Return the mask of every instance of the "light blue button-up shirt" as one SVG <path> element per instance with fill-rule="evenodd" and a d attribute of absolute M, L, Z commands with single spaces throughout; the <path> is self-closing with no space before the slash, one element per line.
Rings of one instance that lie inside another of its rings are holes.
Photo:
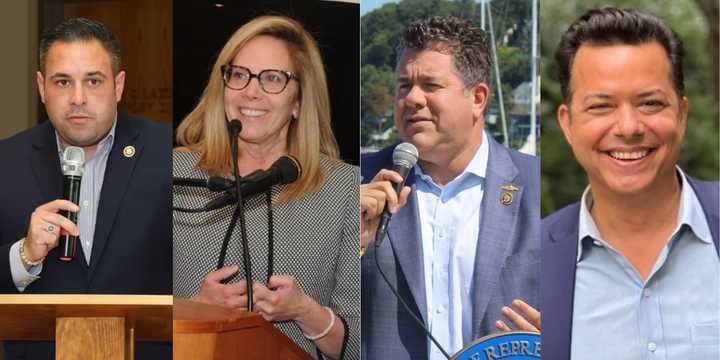
<path fill-rule="evenodd" d="M 433 335 L 448 353 L 452 354 L 458 351 L 472 340 L 473 289 L 472 284 L 477 242 L 479 233 L 480 206 L 484 191 L 484 181 L 487 165 L 489 148 L 487 136 L 484 132 L 482 144 L 465 170 L 457 177 L 443 186 L 437 185 L 419 166 L 415 166 L 416 187 L 422 239 L 428 326 Z M 428 340 L 429 359 L 446 359 L 432 342 Z"/>
<path fill-rule="evenodd" d="M 654 265 L 648 278 L 645 282 L 626 258 L 603 240 L 589 210 L 593 206 L 589 187 L 582 196 L 579 223 L 578 253 L 574 300 L 571 353 L 573 359 L 593 360 L 686 359 L 720 359 L 720 263 L 705 215 L 695 193 L 682 172 L 678 169 L 682 183 L 677 225 Z M 647 216 L 652 216 L 652 209 L 648 209 Z"/>
<path fill-rule="evenodd" d="M 81 183 L 79 203 L 80 209 L 78 216 L 78 227 L 80 231 L 79 239 L 85 255 L 85 260 L 89 265 L 97 217 L 97 211 L 108 158 L 113 145 L 117 116 L 108 134 L 98 143 L 96 153 L 84 162 L 84 171 Z M 38 279 L 42 269 L 42 264 L 26 270 L 22 263 L 19 253 L 19 241 L 11 246 L 10 253 L 10 260 L 11 274 L 15 285 L 21 293 L 29 284 Z M 61 163 L 63 156 L 64 148 L 61 140 L 56 131 L 56 138 L 58 153 Z"/>

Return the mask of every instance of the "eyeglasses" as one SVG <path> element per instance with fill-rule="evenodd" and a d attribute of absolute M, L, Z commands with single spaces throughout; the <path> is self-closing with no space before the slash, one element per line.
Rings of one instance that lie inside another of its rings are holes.
<path fill-rule="evenodd" d="M 261 88 L 265 92 L 271 94 L 276 94 L 280 93 L 284 90 L 291 79 L 298 81 L 300 79 L 293 73 L 288 71 L 271 69 L 263 70 L 256 74 L 252 73 L 250 69 L 242 66 L 229 65 L 221 66 L 221 70 L 224 83 L 228 88 L 236 90 L 241 90 L 247 87 L 253 78 L 257 78 Z"/>

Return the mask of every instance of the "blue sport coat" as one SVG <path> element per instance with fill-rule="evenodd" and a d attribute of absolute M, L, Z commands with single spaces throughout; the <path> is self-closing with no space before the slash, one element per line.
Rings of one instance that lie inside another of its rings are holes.
<path fill-rule="evenodd" d="M 118 112 L 114 143 L 109 156 L 100 197 L 91 261 L 87 265 L 81 246 L 77 246 L 78 256 L 71 262 L 61 262 L 58 258 L 59 248 L 51 249 L 44 262 L 41 277 L 26 288 L 24 293 L 151 294 L 172 294 L 171 177 L 171 159 L 172 139 L 171 128 L 166 124 L 135 118 L 123 112 Z M 54 129 L 48 121 L 0 142 L 0 163 L 4 167 L 0 174 L 0 272 L 0 293 L 17 293 L 10 271 L 8 254 L 11 245 L 26 235 L 31 214 L 37 206 L 62 197 L 63 182 Z M 24 347 L 22 343 L 6 344 L 6 358 L 51 359 L 53 351 L 52 343 L 33 343 Z M 137 345 L 137 358 L 170 358 L 169 345 Z M 131 157 L 123 156 L 125 146 L 134 146 L 135 154 Z"/>
<path fill-rule="evenodd" d="M 542 220 L 542 266 L 541 285 L 542 323 L 542 358 L 557 360 L 569 360 L 571 351 L 571 332 L 573 312 L 577 249 L 580 203 L 576 202 L 561 209 Z M 687 176 L 688 181 L 694 190 L 703 208 L 712 236 L 716 251 L 718 250 L 718 230 L 719 220 L 718 206 L 720 183 L 702 181 Z"/>
<path fill-rule="evenodd" d="M 500 309 L 516 298 L 523 299 L 532 305 L 538 305 L 539 297 L 540 245 L 539 237 L 540 225 L 539 202 L 540 184 L 539 159 L 506 148 L 489 137 L 489 152 L 484 193 L 478 222 L 479 232 L 473 282 L 474 292 L 472 321 L 473 339 L 497 332 L 493 322 L 502 318 Z M 377 271 L 374 261 L 374 247 L 371 243 L 362 261 L 362 359 L 427 359 L 428 338 L 394 296 Z M 407 184 L 413 189 L 406 205 L 392 216 L 386 238 L 378 249 L 378 259 L 383 270 L 402 296 L 427 324 L 427 308 L 424 281 L 422 242 L 414 180 L 412 173 Z M 382 168 L 391 169 L 393 146 L 361 158 L 362 181 L 368 183 Z M 519 189 L 512 193 L 513 201 L 508 205 L 502 205 L 503 186 L 512 184 Z"/>

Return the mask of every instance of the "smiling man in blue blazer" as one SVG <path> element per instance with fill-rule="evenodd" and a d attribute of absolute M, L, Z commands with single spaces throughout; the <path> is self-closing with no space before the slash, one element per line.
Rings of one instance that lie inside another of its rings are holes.
<path fill-rule="evenodd" d="M 718 254 L 718 223 L 719 183 L 696 180 L 684 173 L 677 165 L 683 141 L 689 107 L 688 100 L 684 97 L 682 44 L 669 27 L 656 17 L 634 10 L 606 8 L 588 12 L 573 23 L 562 37 L 556 54 L 564 100 L 557 112 L 559 124 L 578 161 L 587 173 L 589 184 L 580 201 L 556 212 L 542 221 L 542 256 L 543 356 L 554 360 L 581 359 L 720 359 L 720 258 Z"/>
<path fill-rule="evenodd" d="M 534 329 L 539 326 L 539 314 L 524 303 L 536 306 L 539 299 L 539 163 L 537 158 L 511 150 L 499 144 L 484 131 L 484 112 L 489 101 L 490 51 L 483 31 L 468 21 L 452 17 L 436 17 L 413 23 L 406 29 L 398 51 L 399 60 L 396 71 L 395 125 L 403 140 L 414 144 L 419 152 L 419 160 L 408 176 L 407 186 L 398 197 L 390 184 L 400 180 L 399 175 L 391 171 L 393 147 L 363 157 L 361 163 L 364 184 L 361 188 L 362 224 L 362 242 L 368 249 L 362 260 L 362 356 L 366 359 L 445 359 L 399 302 L 376 269 L 375 256 L 390 282 L 447 352 L 454 353 L 475 339 L 510 327 L 500 319 L 506 314 L 515 328 Z M 378 225 L 378 218 L 386 204 L 394 214 L 385 239 L 377 249 L 370 243 Z"/>
<path fill-rule="evenodd" d="M 40 46 L 40 70 L 37 74 L 37 86 L 50 120 L 0 142 L 0 161 L 5 169 L 0 174 L 0 269 L 0 293 L 152 294 L 172 294 L 172 256 L 170 204 L 171 184 L 171 133 L 170 126 L 133 117 L 116 109 L 124 88 L 125 72 L 121 70 L 119 45 L 114 35 L 101 23 L 85 19 L 69 19 L 44 34 Z M 64 147 L 75 146 L 83 149 L 86 157 L 78 205 L 63 199 L 63 180 L 60 161 Z M 54 359 L 52 343 L 14 343 L 6 343 L 6 359 Z M 60 261 L 58 239 L 61 230 L 80 237 L 76 257 L 70 261 Z M 171 357 L 169 344 L 138 344 L 136 358 L 154 359 Z M 77 226 L 58 213 L 59 210 L 79 212 Z"/>

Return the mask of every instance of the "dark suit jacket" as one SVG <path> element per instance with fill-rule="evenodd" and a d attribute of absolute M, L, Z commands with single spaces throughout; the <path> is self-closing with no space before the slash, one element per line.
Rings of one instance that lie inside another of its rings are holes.
<path fill-rule="evenodd" d="M 573 312 L 579 216 L 580 206 L 579 201 L 560 210 L 542 220 L 542 265 L 541 288 L 542 320 L 542 358 L 557 360 L 569 360 L 571 349 L 571 332 Z M 716 251 L 720 248 L 718 244 L 719 219 L 718 206 L 720 183 L 701 181 L 687 176 L 688 181 L 694 190 L 703 208 L 712 236 Z"/>
<path fill-rule="evenodd" d="M 500 308 L 516 298 L 524 299 L 530 304 L 537 305 L 539 297 L 540 244 L 539 240 L 540 222 L 539 208 L 540 176 L 538 159 L 506 148 L 488 137 L 490 146 L 483 198 L 480 211 L 479 232 L 473 283 L 474 291 L 472 322 L 473 339 L 497 332 L 493 322 L 501 318 Z M 362 355 L 364 359 L 427 359 L 427 337 L 393 295 L 377 271 L 374 256 L 374 246 L 370 246 L 362 261 Z M 379 263 L 401 295 L 427 324 L 427 307 L 425 294 L 422 243 L 414 180 L 411 174 L 408 185 L 413 189 L 406 205 L 394 215 L 389 224 L 388 233 L 378 252 Z M 392 153 L 394 146 L 363 157 L 361 162 L 363 182 L 369 182 L 382 168 L 392 168 Z M 511 184 L 519 188 L 513 195 L 513 202 L 507 206 L 501 203 L 502 186 Z"/>
<path fill-rule="evenodd" d="M 172 294 L 171 191 L 171 159 L 172 135 L 169 125 L 136 118 L 122 112 L 118 112 L 114 143 L 109 156 L 99 203 L 92 255 L 89 266 L 85 260 L 81 246 L 77 246 L 79 255 L 70 263 L 58 261 L 58 247 L 50 251 L 44 262 L 41 277 L 26 288 L 24 293 L 148 294 Z M 0 142 L 0 163 L 4 167 L 0 174 L 0 271 L 0 293 L 18 293 L 11 276 L 8 256 L 10 247 L 13 243 L 26 236 L 30 215 L 37 206 L 62 197 L 62 176 L 54 129 L 49 121 Z M 8 359 L 20 358 L 37 359 L 51 358 L 52 344 L 34 344 L 30 346 L 6 345 Z M 136 148 L 136 154 L 130 158 L 123 156 L 123 149 L 130 144 Z M 144 354 L 143 346 L 138 346 L 138 359 Z M 161 351 L 169 357 L 169 348 L 166 344 Z"/>

